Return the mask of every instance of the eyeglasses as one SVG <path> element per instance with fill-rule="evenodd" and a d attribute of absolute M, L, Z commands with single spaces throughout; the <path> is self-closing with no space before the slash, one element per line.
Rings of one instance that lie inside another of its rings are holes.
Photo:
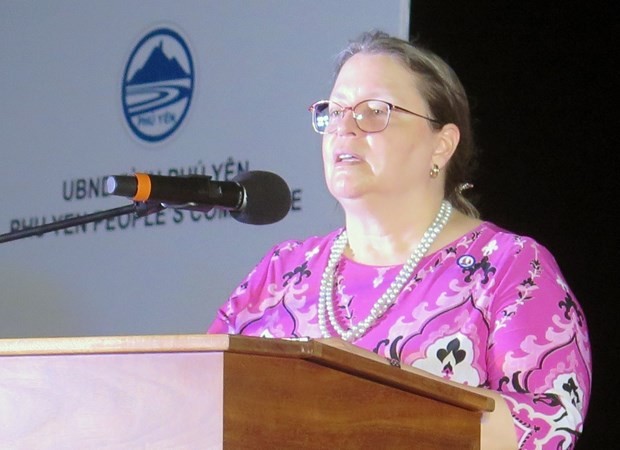
<path fill-rule="evenodd" d="M 397 111 L 407 113 L 422 118 L 431 122 L 441 124 L 438 120 L 416 113 L 382 100 L 373 99 L 369 99 L 360 102 L 352 107 L 345 107 L 333 101 L 323 100 L 317 102 L 310 106 L 309 110 L 312 114 L 312 124 L 315 131 L 320 134 L 332 133 L 337 130 L 338 126 L 341 124 L 347 110 L 350 110 L 357 126 L 361 130 L 368 133 L 382 132 L 388 125 L 392 111 Z"/>

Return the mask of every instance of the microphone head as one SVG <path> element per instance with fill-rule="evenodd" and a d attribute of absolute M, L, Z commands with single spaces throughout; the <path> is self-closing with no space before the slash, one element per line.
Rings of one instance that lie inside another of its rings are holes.
<path fill-rule="evenodd" d="M 261 225 L 274 223 L 284 218 L 289 212 L 291 205 L 291 192 L 286 182 L 279 176 L 273 173 L 264 171 L 247 171 L 238 175 L 232 180 L 243 187 L 245 194 L 245 204 L 239 211 L 231 211 L 231 216 L 242 223 Z"/>

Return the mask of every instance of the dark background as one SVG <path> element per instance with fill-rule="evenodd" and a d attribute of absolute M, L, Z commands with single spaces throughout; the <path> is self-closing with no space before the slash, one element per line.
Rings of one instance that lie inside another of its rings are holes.
<path fill-rule="evenodd" d="M 617 41 L 612 38 L 612 29 L 617 23 L 607 5 L 601 2 L 487 1 L 412 0 L 410 36 L 445 58 L 459 75 L 470 97 L 477 141 L 481 150 L 480 167 L 474 182 L 482 217 L 518 233 L 533 236 L 553 253 L 587 316 L 593 352 L 593 391 L 583 434 L 576 449 L 605 449 L 620 448 L 612 439 L 617 432 L 618 385 L 616 381 L 616 357 L 619 353 L 619 309 L 618 240 L 615 233 L 616 197 L 611 194 L 617 185 L 618 151 L 614 142 L 619 124 L 611 104 L 612 64 L 617 58 Z"/>

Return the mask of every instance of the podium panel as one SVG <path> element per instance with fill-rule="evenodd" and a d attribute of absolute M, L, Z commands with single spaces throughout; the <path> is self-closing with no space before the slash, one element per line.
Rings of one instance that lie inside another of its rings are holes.
<path fill-rule="evenodd" d="M 151 444 L 157 448 L 218 448 L 223 439 L 222 403 L 223 380 L 222 375 L 223 353 L 133 353 L 129 354 L 47 355 L 37 356 L 2 357 L 0 364 L 0 447 L 29 449 L 50 448 L 141 448 Z"/>
<path fill-rule="evenodd" d="M 5 448 L 153 448 L 197 449 L 282 448 L 446 448 L 479 449 L 481 413 L 493 409 L 492 400 L 441 382 L 383 364 L 368 357 L 318 341 L 307 340 L 299 341 L 228 336 L 187 335 L 183 336 L 145 336 L 0 340 L 0 441 Z"/>

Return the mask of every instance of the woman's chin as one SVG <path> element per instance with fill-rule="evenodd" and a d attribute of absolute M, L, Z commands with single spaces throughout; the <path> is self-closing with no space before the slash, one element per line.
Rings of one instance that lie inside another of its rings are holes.
<path fill-rule="evenodd" d="M 336 199 L 341 200 L 352 200 L 360 198 L 365 192 L 364 186 L 360 183 L 349 181 L 342 180 L 330 184 L 329 189 L 331 193 Z"/>

